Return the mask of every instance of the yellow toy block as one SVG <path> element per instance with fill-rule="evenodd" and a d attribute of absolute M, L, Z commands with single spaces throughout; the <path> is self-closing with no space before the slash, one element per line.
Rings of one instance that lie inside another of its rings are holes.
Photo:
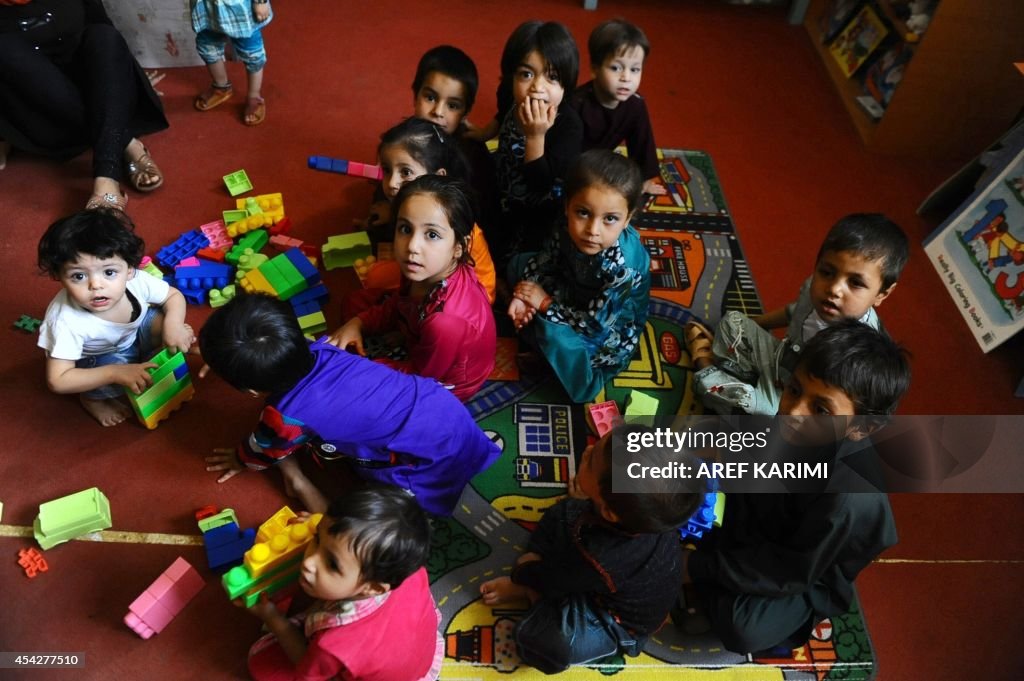
<path fill-rule="evenodd" d="M 243 561 L 253 579 L 260 577 L 265 573 L 300 556 L 315 533 L 322 514 L 313 514 L 305 522 L 288 525 L 282 530 L 274 532 L 268 541 L 262 541 L 255 544 L 250 550 L 245 553 Z"/>
<path fill-rule="evenodd" d="M 275 224 L 279 221 L 284 218 L 285 214 L 283 203 L 283 195 L 280 193 L 272 193 L 253 197 L 261 210 L 263 211 L 262 215 L 268 215 L 272 221 L 270 224 Z M 249 199 L 236 199 L 236 205 L 238 209 L 243 210 L 247 209 L 246 202 Z"/>
<path fill-rule="evenodd" d="M 261 292 L 277 297 L 277 292 L 258 269 L 247 272 L 244 277 L 239 280 L 239 283 L 248 293 Z"/>
<path fill-rule="evenodd" d="M 229 237 L 234 238 L 263 227 L 272 225 L 276 222 L 270 214 L 265 213 L 253 215 L 228 225 L 225 229 Z"/>
<path fill-rule="evenodd" d="M 158 426 L 161 421 L 169 417 L 171 413 L 175 411 L 179 408 L 186 402 L 192 399 L 194 395 L 194 387 L 190 384 L 175 395 L 156 411 L 143 419 L 143 423 L 147 429 L 153 430 Z"/>
<path fill-rule="evenodd" d="M 269 542 L 273 536 L 282 532 L 288 528 L 288 520 L 297 516 L 288 506 L 284 506 L 260 526 L 257 531 L 256 538 L 256 542 Z"/>

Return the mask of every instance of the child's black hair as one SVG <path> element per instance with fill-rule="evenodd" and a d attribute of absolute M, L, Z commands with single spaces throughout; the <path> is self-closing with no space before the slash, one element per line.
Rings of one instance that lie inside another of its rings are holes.
<path fill-rule="evenodd" d="M 652 428 L 638 424 L 624 424 L 615 428 L 595 446 L 592 457 L 601 457 L 601 461 L 592 458 L 592 465 L 603 467 L 597 482 L 601 496 L 607 507 L 617 515 L 619 526 L 631 533 L 660 533 L 677 527 L 688 521 L 703 501 L 705 491 L 702 485 L 694 481 L 660 478 L 644 479 L 642 491 L 613 491 L 613 475 L 622 480 L 626 479 L 628 466 L 634 462 L 643 466 L 660 467 L 672 462 L 682 462 L 695 467 L 700 464 L 696 458 L 668 447 L 642 447 L 635 453 L 628 452 L 626 447 L 632 433 L 652 433 Z"/>
<path fill-rule="evenodd" d="M 427 172 L 433 174 L 443 168 L 448 175 L 460 179 L 465 179 L 468 174 L 468 168 L 455 140 L 438 127 L 428 121 L 411 116 L 383 133 L 378 148 L 378 158 L 385 147 L 400 146 L 415 160 L 426 168 Z"/>
<path fill-rule="evenodd" d="M 844 319 L 832 324 L 817 333 L 805 346 L 799 357 L 797 369 L 802 368 L 812 376 L 844 392 L 854 404 L 856 415 L 873 416 L 888 416 L 894 413 L 900 400 L 910 386 L 911 374 L 907 351 L 886 334 L 856 320 Z"/>
<path fill-rule="evenodd" d="M 627 50 L 637 47 L 643 50 L 645 61 L 650 52 L 650 44 L 646 35 L 639 27 L 622 19 L 613 19 L 600 23 L 591 33 L 588 40 L 588 49 L 591 67 L 598 68 L 611 56 L 617 56 Z"/>
<path fill-rule="evenodd" d="M 431 195 L 441 207 L 455 235 L 457 243 L 462 244 L 463 252 L 460 261 L 472 264 L 469 248 L 469 242 L 475 221 L 473 204 L 469 186 L 462 181 L 452 177 L 428 174 L 420 177 L 402 186 L 394 200 L 393 216 L 396 228 L 400 217 L 401 205 L 413 195 L 424 194 Z"/>
<path fill-rule="evenodd" d="M 133 269 L 138 267 L 144 255 L 145 249 L 144 241 L 135 233 L 135 227 L 130 218 L 121 211 L 107 208 L 80 211 L 65 217 L 51 224 L 38 243 L 38 269 L 58 280 L 65 265 L 78 259 L 81 254 L 87 254 L 102 260 L 115 256 L 121 258 Z"/>
<path fill-rule="evenodd" d="M 817 255 L 817 262 L 827 252 L 852 251 L 871 261 L 879 261 L 883 279 L 881 291 L 887 291 L 898 279 L 909 257 L 909 247 L 907 238 L 901 228 L 881 213 L 854 213 L 841 218 L 829 231 Z"/>
<path fill-rule="evenodd" d="M 479 82 L 477 69 L 472 59 L 460 49 L 450 45 L 441 45 L 431 49 L 424 53 L 419 62 L 412 86 L 414 97 L 418 97 L 421 88 L 428 75 L 433 72 L 440 73 L 460 82 L 464 88 L 464 103 L 465 107 L 463 115 L 468 115 L 474 104 Z"/>
<path fill-rule="evenodd" d="M 642 196 L 643 180 L 642 173 L 636 163 L 610 150 L 602 149 L 592 149 L 581 154 L 573 165 L 567 176 L 565 186 L 565 195 L 567 204 L 576 193 L 593 184 L 601 184 L 619 192 L 626 200 L 630 216 L 636 210 Z"/>
<path fill-rule="evenodd" d="M 525 60 L 528 54 L 534 51 L 538 51 L 549 70 L 549 74 L 554 76 L 562 86 L 565 93 L 559 108 L 567 103 L 576 87 L 579 69 L 579 54 L 575 41 L 567 27 L 557 22 L 543 22 L 535 20 L 522 23 L 515 29 L 506 42 L 501 59 L 501 85 L 511 103 L 511 89 L 516 70 Z"/>
<path fill-rule="evenodd" d="M 344 535 L 350 542 L 352 551 L 360 564 L 360 581 L 384 583 L 394 590 L 407 578 L 426 563 L 430 553 L 430 526 L 426 514 L 411 495 L 397 488 L 374 485 L 348 492 L 330 504 L 321 523 L 327 523 L 326 532 L 332 536 Z"/>
<path fill-rule="evenodd" d="M 236 389 L 278 394 L 290 389 L 312 370 L 314 360 L 291 305 L 268 295 L 239 293 L 235 298 L 213 312 L 199 333 L 199 344 L 204 362 L 216 373 Z"/>

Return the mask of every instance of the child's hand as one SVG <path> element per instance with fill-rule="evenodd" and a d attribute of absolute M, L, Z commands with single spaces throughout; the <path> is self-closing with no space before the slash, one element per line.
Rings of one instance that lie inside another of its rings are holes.
<path fill-rule="evenodd" d="M 527 98 L 516 107 L 516 118 L 522 133 L 527 137 L 543 137 L 554 124 L 557 113 L 557 107 L 537 99 Z"/>
<path fill-rule="evenodd" d="M 258 3 L 254 0 L 253 5 L 253 10 L 254 16 L 258 22 L 262 22 L 268 18 L 270 13 L 270 6 L 269 2 Z"/>
<path fill-rule="evenodd" d="M 250 613 L 261 619 L 265 624 L 283 617 L 274 602 L 270 600 L 265 592 L 260 594 L 257 602 L 247 608 Z M 233 601 L 236 606 L 244 607 L 244 600 L 240 598 Z"/>
<path fill-rule="evenodd" d="M 650 178 L 644 182 L 642 189 L 643 193 L 654 195 L 666 195 L 668 192 L 667 188 L 661 182 L 660 178 Z"/>
<path fill-rule="evenodd" d="M 180 351 L 186 354 L 197 339 L 191 326 L 187 324 L 166 324 L 163 333 L 163 341 L 165 346 L 172 351 Z"/>
<path fill-rule="evenodd" d="M 362 322 L 357 317 L 350 320 L 329 336 L 326 342 L 343 350 L 347 350 L 349 346 L 354 346 L 356 352 L 362 356 L 366 355 L 363 344 L 362 327 Z"/>
<path fill-rule="evenodd" d="M 579 487 L 576 480 L 576 475 L 569 478 L 567 486 L 567 495 L 571 498 L 583 500 L 588 498 L 584 492 Z"/>
<path fill-rule="evenodd" d="M 518 283 L 513 292 L 514 297 L 526 303 L 534 309 L 540 309 L 548 295 L 541 285 L 533 281 L 523 280 Z"/>
<path fill-rule="evenodd" d="M 218 448 L 213 450 L 215 455 L 204 458 L 207 464 L 206 471 L 210 472 L 225 471 L 217 480 L 218 483 L 223 483 L 239 473 L 244 471 L 245 467 L 238 458 L 236 450 L 225 448 Z"/>
<path fill-rule="evenodd" d="M 121 385 L 130 390 L 136 395 L 140 394 L 148 387 L 152 385 L 152 377 L 148 370 L 156 368 L 157 365 L 151 362 L 141 363 L 117 365 L 111 365 L 110 369 L 113 374 L 113 378 L 112 382 Z"/>
<path fill-rule="evenodd" d="M 535 310 L 518 298 L 513 298 L 508 309 L 508 314 L 514 324 L 516 331 L 521 329 L 531 322 L 535 312 Z"/>

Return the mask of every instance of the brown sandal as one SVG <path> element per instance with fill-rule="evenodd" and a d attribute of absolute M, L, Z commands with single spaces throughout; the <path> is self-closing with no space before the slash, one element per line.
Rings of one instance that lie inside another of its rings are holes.
<path fill-rule="evenodd" d="M 153 160 L 147 148 L 143 144 L 143 153 L 136 159 L 128 161 L 126 165 L 130 184 L 139 192 L 149 192 L 155 190 L 163 184 L 164 178 L 159 168 Z M 157 178 L 155 181 L 148 184 L 143 184 L 141 180 L 146 175 Z"/>
<path fill-rule="evenodd" d="M 715 357 L 712 351 L 713 334 L 701 323 L 694 321 L 690 321 L 684 327 L 684 335 L 687 348 L 691 358 L 691 361 L 695 363 L 699 360 L 706 360 L 710 362 L 714 361 Z"/>
<path fill-rule="evenodd" d="M 260 124 L 265 120 L 266 114 L 265 100 L 261 97 L 249 97 L 247 103 L 243 117 L 243 122 L 249 126 L 255 126 Z"/>
<path fill-rule="evenodd" d="M 85 210 L 91 210 L 101 208 L 116 209 L 125 212 L 128 199 L 122 192 L 120 195 L 109 192 L 104 193 L 94 193 L 90 198 L 85 207 Z"/>
<path fill-rule="evenodd" d="M 231 84 L 219 85 L 215 83 L 211 83 L 210 87 L 195 97 L 194 104 L 196 109 L 202 111 L 207 111 L 218 106 L 231 98 L 233 91 Z"/>

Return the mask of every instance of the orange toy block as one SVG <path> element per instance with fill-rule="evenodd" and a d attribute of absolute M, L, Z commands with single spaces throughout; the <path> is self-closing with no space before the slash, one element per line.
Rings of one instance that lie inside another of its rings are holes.
<path fill-rule="evenodd" d="M 48 571 L 48 565 L 45 559 L 39 551 L 33 547 L 28 549 L 22 549 L 18 551 L 19 558 L 18 563 L 24 570 L 27 577 L 31 579 L 35 578 L 38 573 Z"/>

